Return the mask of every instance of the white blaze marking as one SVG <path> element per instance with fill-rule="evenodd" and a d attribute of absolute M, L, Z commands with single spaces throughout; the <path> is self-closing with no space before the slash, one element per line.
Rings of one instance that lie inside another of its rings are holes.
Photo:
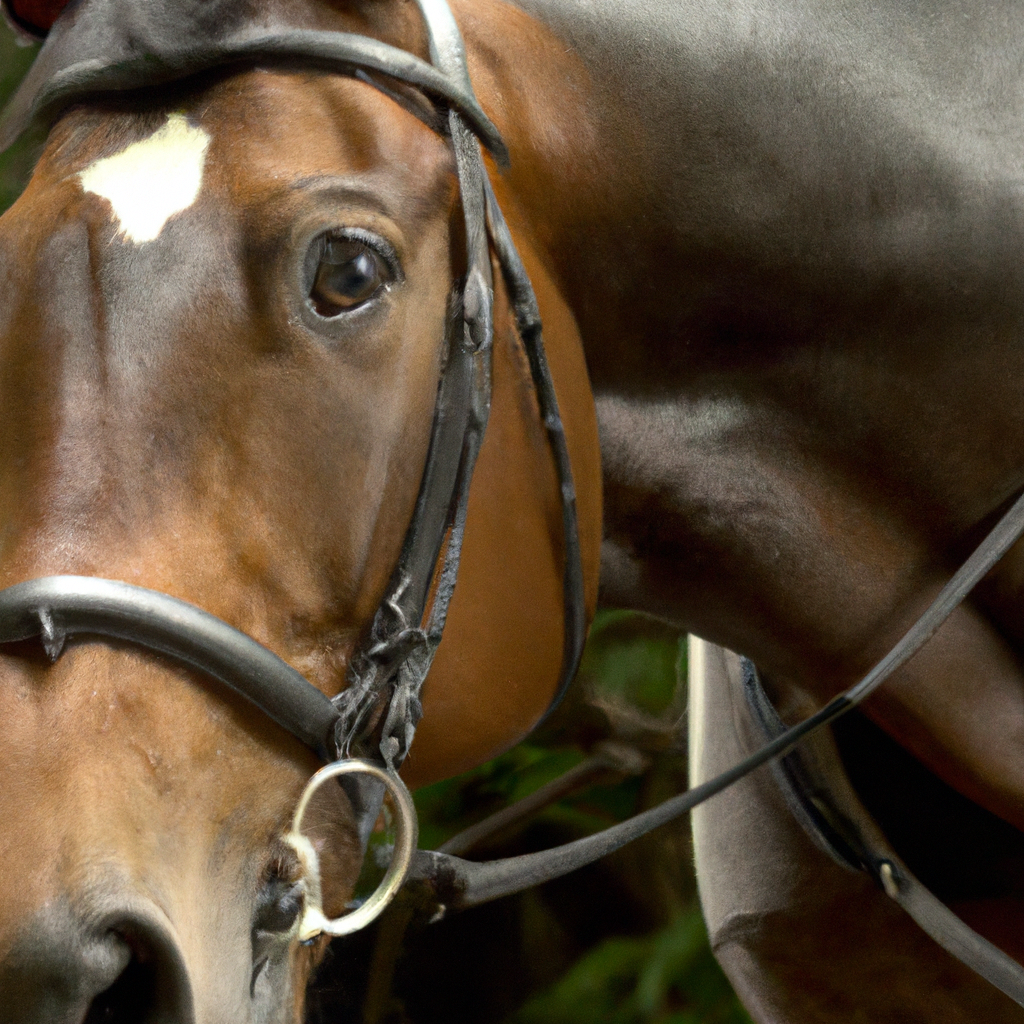
<path fill-rule="evenodd" d="M 108 199 L 125 238 L 139 244 L 156 239 L 172 216 L 190 207 L 199 194 L 210 136 L 204 129 L 190 126 L 182 113 L 168 115 L 167 122 L 149 138 L 133 144 L 118 154 L 97 161 L 79 175 L 84 190 Z"/>

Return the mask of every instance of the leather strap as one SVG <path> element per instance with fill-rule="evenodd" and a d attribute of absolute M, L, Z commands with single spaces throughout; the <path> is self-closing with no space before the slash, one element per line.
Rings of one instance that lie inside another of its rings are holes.
<path fill-rule="evenodd" d="M 820 777 L 799 751 L 793 751 L 772 764 L 773 775 L 795 817 L 818 846 L 846 869 L 864 871 L 873 876 L 887 895 L 901 906 L 934 941 L 1017 1003 L 1024 1007 L 1024 967 L 967 925 L 923 885 L 889 845 L 860 802 L 850 798 L 838 800 L 827 780 Z M 767 740 L 782 734 L 786 728 L 768 696 L 753 663 L 743 659 L 743 689 L 753 720 Z M 829 751 L 830 771 L 846 775 L 837 755 Z"/>
<path fill-rule="evenodd" d="M 154 650 L 220 680 L 255 705 L 327 761 L 332 753 L 334 725 L 339 715 L 329 699 L 286 662 L 242 632 L 193 605 L 161 593 L 120 582 L 89 577 L 57 576 L 26 581 L 0 591 L 0 644 L 39 638 L 51 662 L 58 659 L 69 637 L 79 635 L 110 637 Z"/>
<path fill-rule="evenodd" d="M 456 583 L 473 469 L 483 440 L 490 409 L 493 320 L 492 242 L 509 294 L 530 367 L 559 482 L 565 544 L 563 661 L 559 686 L 548 712 L 558 703 L 575 674 L 586 636 L 586 611 L 572 469 L 553 384 L 543 347 L 542 330 L 535 295 L 491 188 L 477 140 L 460 111 L 449 110 L 449 130 L 456 159 L 469 261 L 463 289 L 463 334 L 450 340 L 448 360 L 438 400 L 434 434 L 417 507 L 400 560 L 374 623 L 370 650 L 353 662 L 349 685 L 335 700 L 342 713 L 338 728 L 338 748 L 345 756 L 362 743 L 385 702 L 387 709 L 377 746 L 386 766 L 397 771 L 409 749 L 422 711 L 420 694 L 444 629 L 449 603 Z M 431 60 L 441 73 L 468 95 L 472 95 L 463 41 L 445 0 L 417 0 L 427 26 Z M 464 382 L 455 401 L 445 396 L 452 381 Z M 431 583 L 436 579 L 431 607 L 425 608 Z M 437 564 L 444 547 L 443 565 Z"/>
<path fill-rule="evenodd" d="M 1024 495 L 1019 497 L 896 646 L 859 682 L 804 721 L 785 730 L 733 768 L 657 806 L 594 835 L 546 851 L 479 864 L 436 852 L 420 851 L 410 876 L 429 889 L 440 908 L 462 908 L 481 904 L 564 875 L 590 863 L 688 812 L 762 765 L 791 751 L 798 742 L 842 716 L 862 701 L 926 643 L 946 619 L 1024 531 Z"/>
<path fill-rule="evenodd" d="M 473 472 L 490 412 L 493 323 L 493 286 L 485 214 L 484 169 L 479 147 L 461 112 L 453 108 L 448 113 L 448 126 L 456 161 L 465 230 L 468 265 L 462 291 L 462 326 L 450 340 L 436 409 L 434 433 L 417 504 L 399 561 L 372 627 L 370 648 L 353 660 L 346 689 L 334 700 L 342 713 L 338 728 L 338 749 L 344 757 L 366 742 L 373 715 L 385 714 L 376 744 L 386 768 L 396 772 L 406 757 L 422 712 L 420 693 L 441 639 L 457 577 Z M 420 5 L 427 28 L 431 58 L 444 78 L 472 96 L 461 38 L 447 5 L 421 0 Z"/>
<path fill-rule="evenodd" d="M 64 110 L 75 102 L 106 93 L 118 93 L 176 82 L 208 71 L 247 65 L 318 68 L 352 76 L 358 69 L 382 73 L 421 89 L 427 95 L 460 113 L 502 166 L 508 165 L 508 152 L 498 130 L 483 111 L 465 80 L 452 80 L 441 71 L 408 52 L 374 39 L 349 33 L 292 29 L 281 33 L 247 30 L 198 46 L 181 49 L 165 46 L 124 58 L 73 60 L 59 66 L 40 83 L 31 71 L 0 118 L 0 153 L 7 148 L 33 123 L 50 124 Z"/>
<path fill-rule="evenodd" d="M 542 419 L 553 455 L 560 485 L 560 497 L 565 548 L 563 575 L 564 637 L 560 686 L 544 718 L 548 717 L 562 700 L 578 669 L 588 630 L 575 488 L 567 442 L 543 340 L 543 329 L 535 293 L 496 199 L 489 180 L 485 178 L 488 220 L 492 239 L 515 316 L 518 331 L 526 352 Z"/>

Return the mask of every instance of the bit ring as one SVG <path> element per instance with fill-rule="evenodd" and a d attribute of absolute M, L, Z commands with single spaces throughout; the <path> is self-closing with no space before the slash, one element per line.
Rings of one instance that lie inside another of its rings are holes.
<path fill-rule="evenodd" d="M 418 839 L 418 819 L 411 795 L 398 775 L 363 759 L 344 759 L 332 763 L 319 770 L 308 782 L 297 804 L 290 832 L 284 838 L 295 851 L 304 869 L 305 883 L 305 908 L 297 923 L 297 939 L 307 943 L 323 933 L 335 937 L 350 934 L 361 929 L 375 920 L 397 894 L 406 880 L 416 851 Z M 303 818 L 312 796 L 325 782 L 343 775 L 360 773 L 369 775 L 383 784 L 392 797 L 396 820 L 396 836 L 391 863 L 378 887 L 364 903 L 350 913 L 334 919 L 327 918 L 322 909 L 322 888 L 318 856 L 312 844 L 301 832 Z"/>

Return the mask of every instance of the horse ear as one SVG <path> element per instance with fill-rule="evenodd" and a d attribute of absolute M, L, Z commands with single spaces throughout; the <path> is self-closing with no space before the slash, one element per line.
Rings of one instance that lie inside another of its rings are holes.
<path fill-rule="evenodd" d="M 33 39 L 43 39 L 65 7 L 69 5 L 70 0 L 0 0 L 0 4 L 7 19 L 17 30 Z"/>

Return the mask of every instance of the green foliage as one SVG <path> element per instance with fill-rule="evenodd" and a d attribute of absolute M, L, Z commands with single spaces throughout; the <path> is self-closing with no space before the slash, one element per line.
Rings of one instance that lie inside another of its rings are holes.
<path fill-rule="evenodd" d="M 39 139 L 27 136 L 5 153 L 0 154 L 0 214 L 14 201 L 24 188 L 38 153 Z M 0 106 L 4 105 L 24 75 L 35 56 L 37 46 L 25 47 L 18 45 L 11 30 L 0 20 Z"/>
<path fill-rule="evenodd" d="M 587 953 L 549 990 L 535 997 L 509 1019 L 508 1024 L 749 1024 L 749 1019 L 736 1000 L 710 952 L 700 910 L 695 905 L 657 932 L 638 938 L 611 938 Z"/>
<path fill-rule="evenodd" d="M 659 718 L 672 714 L 681 715 L 679 680 L 686 677 L 686 638 L 672 627 L 625 610 L 598 611 L 591 629 L 580 668 L 581 674 L 606 701 L 622 701 L 644 714 Z"/>
<path fill-rule="evenodd" d="M 420 844 L 423 848 L 435 849 L 456 833 L 561 775 L 583 759 L 583 755 L 576 749 L 553 749 L 528 741 L 474 770 L 420 789 L 414 795 L 420 821 Z"/>

